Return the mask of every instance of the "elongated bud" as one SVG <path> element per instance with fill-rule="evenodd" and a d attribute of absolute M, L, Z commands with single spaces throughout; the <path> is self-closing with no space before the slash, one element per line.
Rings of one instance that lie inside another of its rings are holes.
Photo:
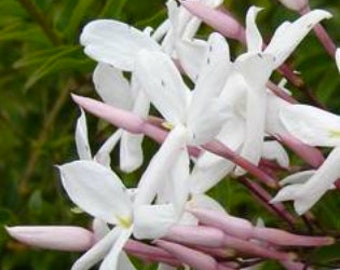
<path fill-rule="evenodd" d="M 307 0 L 279 0 L 283 5 L 289 9 L 300 12 L 309 7 L 309 1 Z"/>
<path fill-rule="evenodd" d="M 285 246 L 323 246 L 330 245 L 334 243 L 334 238 L 330 237 L 325 237 L 297 235 L 291 233 L 276 229 L 268 228 L 259 228 L 255 227 L 253 233 L 254 233 L 253 237 L 259 239 L 264 240 L 273 244 Z"/>
<path fill-rule="evenodd" d="M 15 227 L 6 227 L 7 232 L 14 238 L 19 241 L 25 244 L 36 247 L 40 248 L 56 250 L 69 251 L 84 251 L 89 249 L 94 243 L 94 238 L 93 233 L 85 229 L 80 227 L 66 226 L 19 226 Z"/>
<path fill-rule="evenodd" d="M 172 227 L 171 227 L 167 234 L 164 238 L 165 239 L 185 244 L 195 245 L 209 247 L 214 247 L 218 248 L 223 246 L 224 238 L 224 233 L 218 229 L 210 227 L 202 226 L 193 226 L 177 225 Z"/>
<path fill-rule="evenodd" d="M 242 25 L 234 18 L 229 14 L 223 12 L 219 10 L 214 9 L 203 4 L 198 1 L 188 0 L 182 0 L 181 3 L 188 11 L 199 18 L 226 37 L 233 39 L 239 40 L 240 42 L 245 43 L 245 31 Z"/>
<path fill-rule="evenodd" d="M 278 260 L 283 260 L 287 261 L 296 259 L 296 255 L 297 254 L 278 251 L 274 249 L 269 249 L 266 247 L 261 246 L 253 242 L 246 240 L 239 239 L 235 237 L 226 235 L 224 237 L 225 245 L 226 247 L 234 249 L 239 252 L 243 254 L 253 255 L 256 256 L 260 257 L 273 259 Z"/>
<path fill-rule="evenodd" d="M 282 144 L 283 143 L 293 151 L 307 163 L 315 168 L 317 168 L 323 163 L 324 159 L 323 155 L 322 155 L 321 151 L 314 147 L 305 144 L 298 139 L 288 134 L 281 134 L 276 136 L 281 140 Z"/>
<path fill-rule="evenodd" d="M 163 249 L 130 239 L 124 246 L 124 250 L 128 253 L 132 255 L 140 258 L 147 261 L 163 262 L 175 267 L 179 267 L 181 266 L 181 262 L 174 258 L 170 253 Z"/>
<path fill-rule="evenodd" d="M 137 115 L 129 111 L 123 110 L 98 101 L 93 99 L 72 94 L 72 99 L 81 107 L 88 112 L 102 119 L 103 119 L 116 126 L 134 134 L 141 134 L 143 133 L 158 142 L 162 142 L 166 139 L 167 132 L 158 127 L 151 124 Z"/>
<path fill-rule="evenodd" d="M 193 208 L 193 209 L 188 210 L 199 219 L 200 223 L 220 229 L 227 233 L 227 234 L 235 236 L 241 239 L 249 239 L 252 235 L 253 225 L 248 221 L 244 219 L 231 216 L 226 214 L 224 215 L 208 209 Z"/>
<path fill-rule="evenodd" d="M 188 265 L 195 269 L 200 270 L 213 270 L 218 269 L 217 264 L 217 263 L 214 258 L 202 252 L 186 247 L 182 245 L 162 240 L 156 240 L 155 243 L 158 246 L 162 248 L 170 253 L 183 263 Z"/>

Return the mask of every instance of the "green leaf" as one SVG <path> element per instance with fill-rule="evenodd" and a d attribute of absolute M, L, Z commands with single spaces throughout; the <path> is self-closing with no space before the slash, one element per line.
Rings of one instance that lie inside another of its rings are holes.
<path fill-rule="evenodd" d="M 66 29 L 65 35 L 70 38 L 70 37 L 74 36 L 78 29 L 82 21 L 86 15 L 88 10 L 89 10 L 94 1 L 95 0 L 81 0 L 83 1 L 78 1 L 78 3 L 74 9 L 67 26 Z"/>
<path fill-rule="evenodd" d="M 46 61 L 50 58 L 57 55 L 64 55 L 75 51 L 75 50 L 80 48 L 79 46 L 71 45 L 67 46 L 62 46 L 55 48 L 48 49 L 39 51 L 35 51 L 26 55 L 14 63 L 13 66 L 15 68 L 19 68 L 26 67 L 28 66 L 41 64 Z"/>

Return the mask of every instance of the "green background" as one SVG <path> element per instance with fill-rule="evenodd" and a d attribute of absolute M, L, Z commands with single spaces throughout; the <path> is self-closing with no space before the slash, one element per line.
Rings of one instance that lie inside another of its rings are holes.
<path fill-rule="evenodd" d="M 156 27 L 166 16 L 165 1 L 149 0 L 109 0 L 105 1 L 83 0 L 79 1 L 63 0 L 0 0 L 0 270 L 28 269 L 69 269 L 79 254 L 35 249 L 30 248 L 10 239 L 4 230 L 3 225 L 78 225 L 89 227 L 90 219 L 87 215 L 72 212 L 72 204 L 61 187 L 54 165 L 77 159 L 74 141 L 74 129 L 79 110 L 70 97 L 70 92 L 97 98 L 92 85 L 91 75 L 96 63 L 84 55 L 78 41 L 81 29 L 87 22 L 99 18 L 107 18 L 118 19 L 142 29 L 147 26 Z M 299 70 L 304 80 L 318 100 L 333 112 L 340 113 L 340 76 L 333 60 L 323 49 L 313 34 L 310 34 L 293 54 L 289 61 L 294 68 Z M 244 186 L 232 179 L 228 179 L 209 192 L 223 204 L 230 213 L 247 218 L 255 223 L 260 216 L 267 225 L 286 229 L 287 225 L 260 205 L 249 193 Z M 293 20 L 299 16 L 283 7 L 276 1 L 264 0 L 228 0 L 223 4 L 236 15 L 240 22 L 244 22 L 246 11 L 251 4 L 266 8 L 259 14 L 258 25 L 264 37 L 268 39 L 279 24 L 284 20 Z M 340 225 L 339 210 L 340 202 L 338 191 L 327 194 L 312 210 L 322 230 L 328 233 L 340 234 Z M 325 248 L 300 250 L 308 262 L 316 264 L 318 269 L 327 268 L 322 266 L 340 265 L 340 244 Z M 311 8 L 322 8 L 332 12 L 334 18 L 323 23 L 336 43 L 340 44 L 340 6 L 338 0 L 311 0 Z M 91 145 L 94 151 L 115 128 L 89 115 L 88 117 Z M 113 154 L 113 169 L 121 175 L 127 186 L 133 186 L 143 170 L 127 175 L 121 173 L 118 168 L 117 150 Z M 147 139 L 144 143 L 147 161 L 158 147 L 154 142 Z M 245 49 L 231 40 L 232 56 L 234 58 Z M 310 103 L 309 99 L 297 89 L 290 87 L 294 95 L 302 102 Z M 301 219 L 296 229 L 303 234 L 309 231 Z M 198 34 L 204 38 L 212 29 L 205 26 Z M 269 262 L 263 269 L 281 269 L 279 265 Z M 151 269 L 155 266 L 137 263 L 139 269 Z M 279 76 L 274 74 L 273 79 L 278 82 Z M 297 159 L 292 156 L 295 163 L 301 165 Z M 320 233 L 320 230 L 314 229 L 313 233 Z"/>

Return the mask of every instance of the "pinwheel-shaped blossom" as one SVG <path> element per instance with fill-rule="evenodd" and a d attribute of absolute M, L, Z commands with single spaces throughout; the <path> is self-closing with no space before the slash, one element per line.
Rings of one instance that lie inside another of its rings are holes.
<path fill-rule="evenodd" d="M 132 232 L 136 238 L 147 239 L 155 239 L 165 234 L 169 228 L 176 222 L 177 218 L 172 204 L 162 204 L 152 205 L 145 203 L 145 200 L 153 200 L 147 195 L 143 195 L 146 186 L 153 188 L 150 181 L 156 177 L 159 172 L 154 164 L 158 163 L 162 166 L 162 155 L 166 154 L 167 145 L 163 145 L 158 156 L 156 155 L 152 163 L 145 173 L 140 183 L 141 189 L 137 191 L 136 199 L 131 198 L 131 196 L 116 174 L 109 169 L 94 161 L 76 161 L 59 166 L 62 182 L 65 189 L 71 200 L 80 208 L 94 217 L 98 220 L 102 220 L 107 223 L 113 226 L 111 230 L 79 259 L 73 265 L 73 270 L 84 269 L 88 269 L 96 263 L 104 258 L 100 268 L 104 270 L 109 269 L 118 269 L 117 264 L 119 260 L 122 249 Z M 144 200 L 139 198 L 143 196 Z M 149 194 L 154 192 L 149 191 Z"/>
<path fill-rule="evenodd" d="M 340 117 L 336 115 L 311 106 L 303 105 L 292 105 L 281 110 L 281 118 L 283 123 L 291 134 L 307 144 L 312 146 L 335 147 L 318 170 L 302 172 L 292 175 L 283 180 L 282 183 L 288 185 L 282 188 L 272 201 L 275 202 L 290 200 L 294 200 L 294 206 L 297 213 L 302 214 L 311 208 L 324 194 L 328 190 L 332 188 L 333 184 L 340 176 L 340 169 L 339 165 L 340 161 Z"/>

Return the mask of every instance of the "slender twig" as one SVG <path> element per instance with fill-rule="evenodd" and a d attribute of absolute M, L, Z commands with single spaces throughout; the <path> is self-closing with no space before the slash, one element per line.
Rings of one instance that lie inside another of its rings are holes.
<path fill-rule="evenodd" d="M 18 0 L 21 4 L 32 17 L 36 21 L 47 36 L 51 42 L 55 45 L 61 45 L 62 41 L 60 37 L 53 29 L 51 22 L 47 19 L 39 8 L 30 0 Z"/>
<path fill-rule="evenodd" d="M 296 220 L 295 219 L 285 208 L 283 204 L 273 204 L 269 203 L 269 202 L 271 198 L 270 194 L 261 187 L 248 179 L 245 177 L 240 177 L 239 176 L 238 181 L 248 188 L 257 198 L 261 200 L 268 209 L 270 209 L 286 222 L 292 230 L 295 230 L 295 226 L 294 224 Z"/>

